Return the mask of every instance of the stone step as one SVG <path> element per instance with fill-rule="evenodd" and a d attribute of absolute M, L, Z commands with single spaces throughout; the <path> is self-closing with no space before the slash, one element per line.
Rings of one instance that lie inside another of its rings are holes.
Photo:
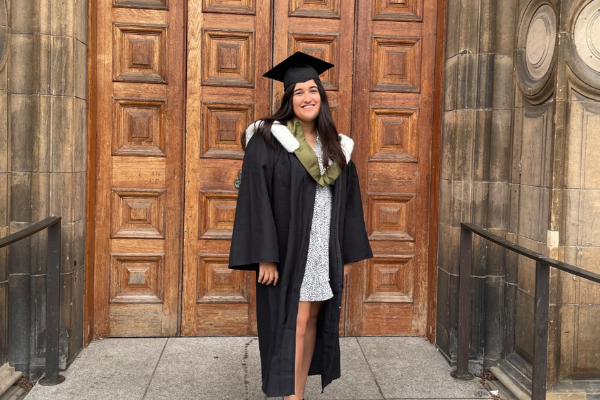
<path fill-rule="evenodd" d="M 13 367 L 6 363 L 0 367 L 0 396 L 5 392 L 22 376 L 22 372 L 16 372 Z"/>
<path fill-rule="evenodd" d="M 20 399 L 24 398 L 25 392 L 23 389 L 17 386 L 11 386 L 4 394 L 0 395 L 0 400 L 20 400 Z"/>

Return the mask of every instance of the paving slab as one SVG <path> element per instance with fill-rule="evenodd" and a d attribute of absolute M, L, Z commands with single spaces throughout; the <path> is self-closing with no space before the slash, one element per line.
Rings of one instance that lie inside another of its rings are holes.
<path fill-rule="evenodd" d="M 144 399 L 152 400 L 163 399 L 193 399 L 202 400 L 206 399 L 239 400 L 263 400 L 266 396 L 261 392 L 260 377 L 260 363 L 257 338 L 248 337 L 225 337 L 223 338 L 177 338 L 169 339 Z"/>
<path fill-rule="evenodd" d="M 142 399 L 167 342 L 167 338 L 145 338 L 141 339 L 109 339 L 94 341 L 86 348 L 81 353 L 67 370 L 63 374 L 66 379 L 62 384 L 54 386 L 41 386 L 37 383 L 26 397 L 27 400 L 70 400 L 79 399 L 92 400 L 125 399 L 129 400 Z"/>
<path fill-rule="evenodd" d="M 312 376 L 308 378 L 307 385 L 305 392 L 305 400 L 360 400 L 383 399 L 383 397 L 373 375 L 356 339 L 357 338 L 340 338 L 341 361 L 341 378 L 334 381 L 326 387 L 324 393 L 321 393 L 321 380 L 319 376 Z"/>
<path fill-rule="evenodd" d="M 452 369 L 436 348 L 423 338 L 413 337 L 361 337 L 357 339 L 368 363 L 386 399 L 490 399 L 491 395 L 481 384 L 478 379 L 467 381 L 454 380 L 450 375 Z"/>

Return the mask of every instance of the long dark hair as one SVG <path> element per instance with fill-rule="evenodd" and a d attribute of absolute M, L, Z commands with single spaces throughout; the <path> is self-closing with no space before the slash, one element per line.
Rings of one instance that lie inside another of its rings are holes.
<path fill-rule="evenodd" d="M 332 117 L 326 92 L 320 80 L 315 78 L 315 82 L 319 92 L 321 100 L 320 110 L 315 122 L 315 126 L 319 135 L 321 141 L 323 153 L 323 164 L 326 168 L 328 157 L 336 161 L 342 170 L 346 167 L 347 163 L 339 139 L 338 132 Z M 262 119 L 263 123 L 254 134 L 261 137 L 274 148 L 276 147 L 271 134 L 271 128 L 274 122 L 276 121 L 284 125 L 294 117 L 292 96 L 295 88 L 295 84 L 291 84 L 284 92 L 279 109 L 270 117 Z M 245 151 L 246 138 L 243 132 L 241 138 L 242 147 Z"/>

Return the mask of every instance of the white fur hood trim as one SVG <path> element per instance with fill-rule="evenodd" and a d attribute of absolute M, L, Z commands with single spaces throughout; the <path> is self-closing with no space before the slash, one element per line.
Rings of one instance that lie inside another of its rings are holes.
<path fill-rule="evenodd" d="M 284 148 L 289 152 L 295 152 L 300 146 L 298 141 L 285 125 L 275 121 L 271 129 L 271 132 Z M 340 133 L 339 135 L 340 139 L 340 143 L 346 159 L 346 162 L 349 163 L 355 142 L 349 137 Z M 246 145 L 255 133 L 257 128 L 261 126 L 263 122 L 262 120 L 258 120 L 249 126 L 246 130 Z"/>

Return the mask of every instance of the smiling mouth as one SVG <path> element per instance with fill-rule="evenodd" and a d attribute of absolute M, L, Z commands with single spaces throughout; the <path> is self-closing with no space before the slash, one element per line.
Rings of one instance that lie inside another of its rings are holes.
<path fill-rule="evenodd" d="M 306 106 L 302 106 L 301 108 L 314 108 L 314 105 L 304 105 Z"/>

